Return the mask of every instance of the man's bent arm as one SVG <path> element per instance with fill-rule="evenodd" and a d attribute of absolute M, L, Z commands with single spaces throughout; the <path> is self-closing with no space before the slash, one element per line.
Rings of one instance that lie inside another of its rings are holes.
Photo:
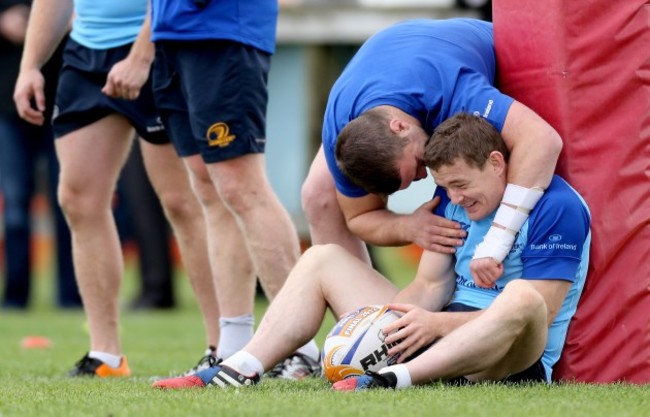
<path fill-rule="evenodd" d="M 400 246 L 412 243 L 416 243 L 425 250 L 449 254 L 456 251 L 452 248 L 463 243 L 459 240 L 464 234 L 459 225 L 452 221 L 433 214 L 432 211 L 438 201 L 428 201 L 411 214 L 407 215 L 397 214 L 387 209 L 387 197 L 375 194 L 369 194 L 365 196 L 356 198 L 346 197 L 337 191 L 337 198 L 348 227 L 357 236 L 368 243 L 380 246 Z"/>
<path fill-rule="evenodd" d="M 440 311 L 452 298 L 455 289 L 456 281 L 456 276 L 454 268 L 454 257 L 450 255 L 434 252 L 424 251 L 421 257 L 417 272 L 414 280 L 398 293 L 393 301 L 394 303 L 413 304 L 423 308 L 429 311 Z"/>
<path fill-rule="evenodd" d="M 509 160 L 507 179 L 509 183 L 528 188 L 538 187 L 542 189 L 547 188 L 555 171 L 557 161 L 562 148 L 562 141 L 556 130 L 533 111 L 524 105 L 515 101 L 511 106 L 508 113 L 501 133 L 511 153 Z"/>

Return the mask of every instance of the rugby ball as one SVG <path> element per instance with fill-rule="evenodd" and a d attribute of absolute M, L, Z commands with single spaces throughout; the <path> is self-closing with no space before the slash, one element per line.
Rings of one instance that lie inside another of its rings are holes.
<path fill-rule="evenodd" d="M 390 346 L 385 343 L 385 335 L 382 330 L 387 325 L 395 321 L 400 317 L 397 313 L 382 305 L 371 305 L 356 310 L 348 314 L 337 323 L 325 339 L 322 357 L 322 367 L 324 376 L 333 383 L 343 379 L 364 374 L 366 370 L 377 371 L 384 367 L 394 364 L 400 355 L 387 356 Z"/>

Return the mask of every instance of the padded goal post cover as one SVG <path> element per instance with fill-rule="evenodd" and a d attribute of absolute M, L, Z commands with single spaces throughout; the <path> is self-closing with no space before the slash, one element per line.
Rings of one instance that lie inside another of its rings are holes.
<path fill-rule="evenodd" d="M 563 139 L 564 145 L 557 172 L 567 179 L 585 198 L 592 212 L 592 232 L 591 261 L 585 289 L 575 317 L 570 327 L 562 358 L 554 373 L 554 379 L 600 382 L 625 381 L 636 383 L 650 383 L 650 3 L 646 0 L 611 1 L 607 0 L 493 0 L 493 15 L 499 75 L 502 90 L 533 109 L 555 127 Z"/>

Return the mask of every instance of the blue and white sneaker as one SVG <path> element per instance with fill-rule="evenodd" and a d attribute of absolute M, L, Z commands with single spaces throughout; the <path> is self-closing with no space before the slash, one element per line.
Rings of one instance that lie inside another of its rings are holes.
<path fill-rule="evenodd" d="M 344 379 L 333 384 L 332 389 L 336 391 L 360 391 L 370 389 L 375 389 L 379 388 L 384 389 L 395 389 L 397 385 L 397 378 L 393 372 L 388 372 L 380 374 L 370 371 L 366 371 L 365 375 L 354 377 Z"/>
<path fill-rule="evenodd" d="M 227 366 L 215 365 L 209 368 L 199 371 L 192 375 L 163 379 L 157 381 L 153 383 L 152 387 L 163 389 L 176 389 L 199 388 L 212 386 L 216 386 L 222 388 L 233 387 L 237 388 L 245 386 L 252 386 L 258 384 L 260 380 L 260 376 L 256 374 L 251 376 L 246 376 Z"/>

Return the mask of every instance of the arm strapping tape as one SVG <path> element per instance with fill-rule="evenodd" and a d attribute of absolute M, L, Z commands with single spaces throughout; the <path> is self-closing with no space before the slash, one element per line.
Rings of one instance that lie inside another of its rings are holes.
<path fill-rule="evenodd" d="M 473 259 L 487 258 L 490 257 L 494 259 L 500 264 L 508 254 L 514 242 L 515 235 L 506 230 L 498 227 L 492 226 L 489 230 L 484 239 L 476 248 Z"/>
<path fill-rule="evenodd" d="M 502 202 L 515 207 L 523 211 L 530 212 L 542 196 L 543 196 L 544 192 L 541 188 L 533 187 L 535 188 L 527 188 L 512 184 L 507 184 L 502 201 Z"/>
<path fill-rule="evenodd" d="M 516 235 L 528 217 L 528 212 L 523 212 L 507 205 L 501 204 L 493 220 L 493 224 L 496 224 L 502 226 L 514 235 Z"/>
<path fill-rule="evenodd" d="M 514 242 L 515 235 L 517 234 L 528 217 L 530 212 L 542 196 L 544 192 L 538 188 L 532 188 L 530 189 L 513 184 L 508 184 L 505 190 L 502 203 L 496 213 L 493 223 L 483 241 L 477 246 L 473 259 L 491 257 L 500 264 L 505 258 L 509 252 Z"/>

